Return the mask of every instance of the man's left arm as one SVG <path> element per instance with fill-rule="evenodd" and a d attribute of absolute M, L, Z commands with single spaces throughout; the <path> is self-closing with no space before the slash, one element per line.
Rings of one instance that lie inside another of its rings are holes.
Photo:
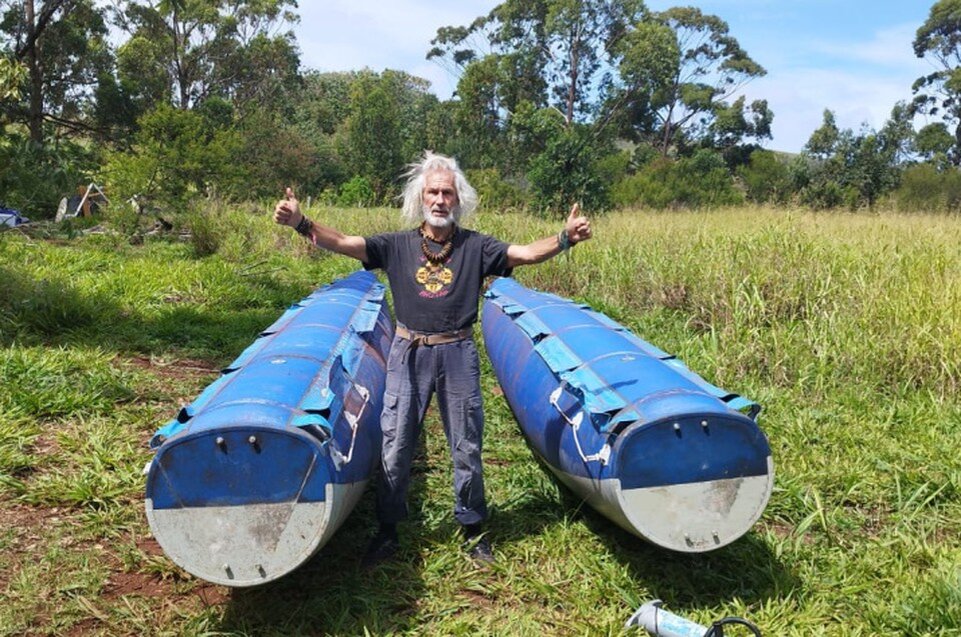
<path fill-rule="evenodd" d="M 589 221 L 586 217 L 580 216 L 579 204 L 574 204 L 566 221 L 564 229 L 557 235 L 544 238 L 525 245 L 512 244 L 508 246 L 507 253 L 508 267 L 512 268 L 518 266 L 540 263 L 553 257 L 577 243 L 590 239 L 592 235 Z"/>

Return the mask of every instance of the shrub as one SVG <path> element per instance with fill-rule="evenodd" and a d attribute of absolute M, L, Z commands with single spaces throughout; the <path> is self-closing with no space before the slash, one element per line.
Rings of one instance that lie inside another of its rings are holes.
<path fill-rule="evenodd" d="M 791 191 L 789 169 L 787 165 L 777 157 L 774 152 L 763 150 L 755 150 L 751 154 L 747 165 L 738 166 L 737 174 L 743 184 L 747 198 L 756 203 L 765 203 L 769 202 L 782 203 L 786 201 Z"/>
<path fill-rule="evenodd" d="M 691 157 L 675 161 L 664 157 L 649 162 L 634 174 L 622 180 L 615 185 L 613 192 L 614 203 L 619 206 L 628 207 L 641 205 L 659 209 L 684 207 L 692 208 L 736 205 L 743 202 L 743 196 L 735 189 L 733 181 L 725 166 L 723 158 L 712 151 L 700 150 Z"/>
<path fill-rule="evenodd" d="M 487 210 L 497 210 L 522 208 L 526 206 L 527 197 L 522 187 L 512 181 L 505 179 L 499 170 L 495 168 L 467 170 L 468 179 L 477 191 L 481 205 Z"/>
<path fill-rule="evenodd" d="M 14 134 L 0 140 L 0 204 L 19 210 L 26 216 L 34 220 L 54 218 L 61 197 L 73 194 L 79 185 L 88 183 L 96 162 L 93 153 L 72 142 L 61 140 L 56 143 L 38 145 L 27 138 Z"/>
<path fill-rule="evenodd" d="M 532 159 L 527 176 L 530 183 L 534 206 L 543 211 L 561 211 L 566 216 L 568 208 L 572 202 L 579 201 L 585 209 L 597 211 L 606 209 L 610 206 L 609 185 L 600 177 L 598 163 L 605 153 L 590 137 L 590 132 L 587 128 L 576 127 L 550 140 L 545 150 Z"/>
<path fill-rule="evenodd" d="M 337 201 L 337 205 L 344 207 L 369 207 L 375 204 L 376 196 L 372 185 L 368 179 L 358 175 L 356 175 L 341 186 Z"/>
<path fill-rule="evenodd" d="M 916 211 L 930 211 L 945 210 L 954 212 L 961 209 L 961 172 L 954 168 L 940 170 L 932 164 L 926 163 L 908 167 L 903 172 L 900 185 L 893 193 L 893 197 L 899 210 L 911 212 Z"/>
<path fill-rule="evenodd" d="M 221 113 L 215 112 L 218 121 L 208 121 L 198 112 L 178 110 L 166 104 L 148 113 L 139 120 L 140 127 L 131 152 L 111 154 L 107 163 L 107 172 L 112 192 L 123 201 L 137 195 L 147 204 L 151 203 L 175 212 L 185 210 L 193 198 L 216 191 L 229 192 L 231 185 L 238 183 L 244 170 L 235 159 L 241 146 L 240 136 L 234 129 L 219 128 Z"/>
<path fill-rule="evenodd" d="M 831 209 L 841 207 L 845 207 L 851 210 L 856 210 L 862 200 L 861 193 L 854 185 L 843 185 L 832 179 L 821 178 L 813 181 L 802 189 L 798 194 L 799 199 L 801 203 L 817 210 Z"/>

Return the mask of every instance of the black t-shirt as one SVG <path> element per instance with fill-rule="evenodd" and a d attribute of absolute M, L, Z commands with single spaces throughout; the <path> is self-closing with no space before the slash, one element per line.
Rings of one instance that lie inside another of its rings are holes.
<path fill-rule="evenodd" d="M 386 272 L 392 292 L 394 308 L 397 321 L 412 330 L 426 332 L 451 332 L 471 326 L 477 319 L 479 297 L 484 278 L 491 275 L 510 276 L 511 270 L 507 264 L 507 244 L 490 236 L 458 227 L 453 240 L 453 250 L 446 262 L 434 266 L 424 257 L 421 247 L 422 239 L 419 229 L 374 235 L 366 238 L 367 261 L 363 266 L 368 270 L 380 268 Z M 440 251 L 440 245 L 428 242 L 429 249 L 435 253 Z"/>

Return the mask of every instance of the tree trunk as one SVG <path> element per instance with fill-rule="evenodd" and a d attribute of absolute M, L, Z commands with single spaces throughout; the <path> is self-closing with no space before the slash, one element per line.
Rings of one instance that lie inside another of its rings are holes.
<path fill-rule="evenodd" d="M 948 154 L 949 158 L 954 166 L 961 166 L 961 123 L 960 121 L 955 130 L 955 143 L 954 147 Z"/>
<path fill-rule="evenodd" d="M 573 126 L 574 116 L 575 103 L 577 99 L 577 83 L 579 75 L 579 56 L 578 45 L 580 38 L 579 27 L 571 36 L 570 46 L 571 48 L 569 60 L 570 66 L 568 92 L 566 102 L 566 112 L 565 114 L 567 130 Z"/>
<path fill-rule="evenodd" d="M 34 0 L 25 0 L 24 5 L 28 47 L 25 57 L 29 76 L 29 105 L 28 126 L 31 140 L 37 143 L 42 143 L 43 139 L 43 77 L 39 51 L 40 45 L 37 29 Z"/>

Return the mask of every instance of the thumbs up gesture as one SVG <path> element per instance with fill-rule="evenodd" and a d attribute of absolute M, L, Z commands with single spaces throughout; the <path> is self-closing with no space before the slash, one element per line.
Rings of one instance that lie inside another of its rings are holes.
<path fill-rule="evenodd" d="M 292 187 L 287 187 L 285 193 L 285 198 L 279 201 L 275 207 L 274 216 L 275 223 L 295 227 L 299 224 L 303 216 L 300 211 L 299 202 L 296 198 Z"/>
<path fill-rule="evenodd" d="M 566 221 L 565 228 L 568 237 L 572 245 L 591 238 L 592 234 L 589 219 L 581 215 L 579 204 L 575 203 L 572 207 L 568 217 Z"/>

